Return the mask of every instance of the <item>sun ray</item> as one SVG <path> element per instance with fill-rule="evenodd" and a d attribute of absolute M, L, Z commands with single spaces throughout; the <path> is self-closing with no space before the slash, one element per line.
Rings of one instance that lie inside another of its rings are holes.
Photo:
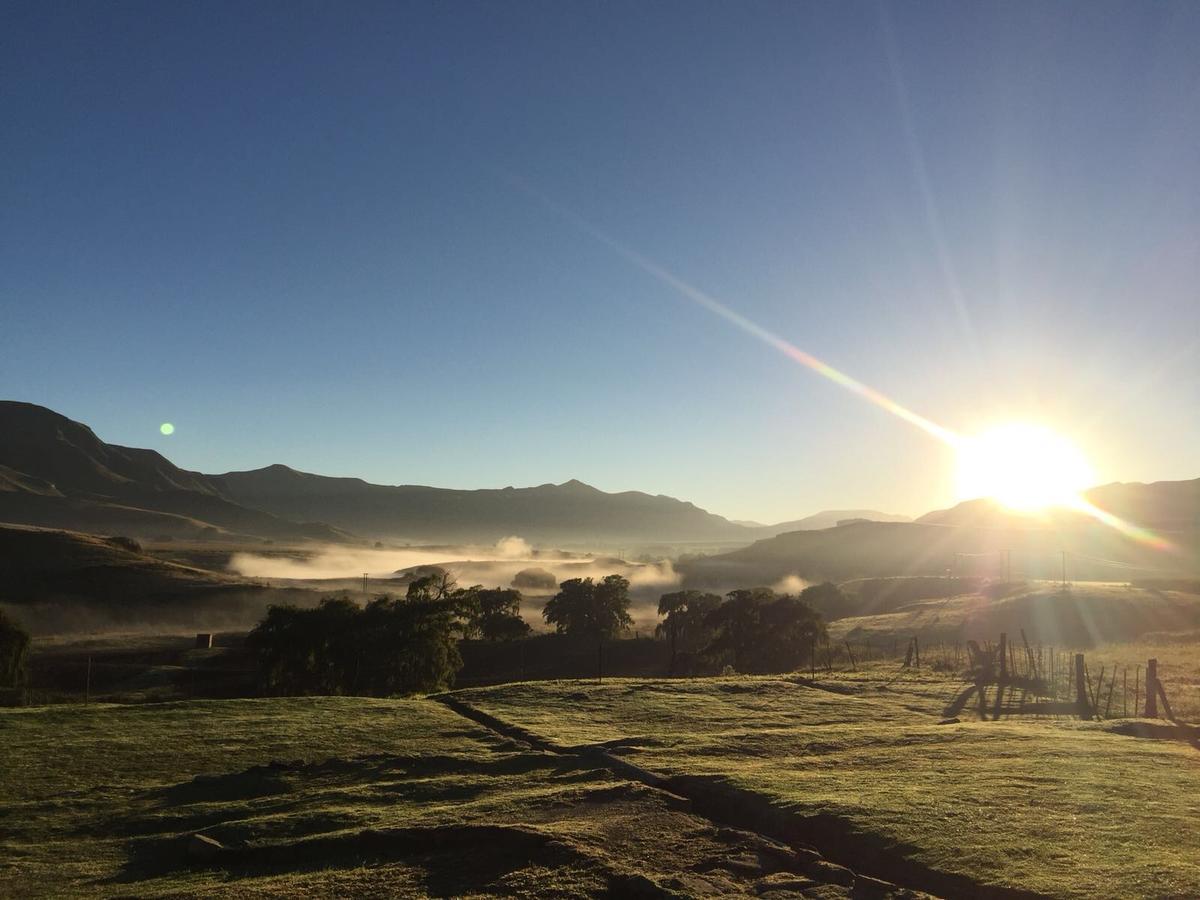
<path fill-rule="evenodd" d="M 878 390 L 854 378 L 770 331 L 598 227 L 571 209 L 563 205 L 517 174 L 501 171 L 502 177 L 511 185 L 530 196 L 592 238 L 612 250 L 628 262 L 682 296 L 834 383 L 874 404 L 960 452 L 969 452 L 972 440 L 909 409 Z M 1136 541 L 1161 550 L 1174 550 L 1170 542 L 1150 530 L 1140 527 L 1094 505 L 1081 494 L 1087 484 L 1073 482 L 1051 499 L 1053 503 L 1084 513 Z"/>

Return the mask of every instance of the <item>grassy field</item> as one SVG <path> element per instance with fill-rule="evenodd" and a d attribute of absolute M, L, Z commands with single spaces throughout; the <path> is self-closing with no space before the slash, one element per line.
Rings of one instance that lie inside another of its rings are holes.
<path fill-rule="evenodd" d="M 1147 633 L 1195 631 L 1200 628 L 1200 594 L 1133 587 L 1127 584 L 1077 583 L 1065 591 L 1051 582 L 1020 582 L 947 597 L 921 598 L 899 602 L 885 612 L 841 618 L 830 622 L 830 638 L 887 647 L 900 637 L 901 647 L 910 636 L 919 635 L 923 643 L 995 640 L 1002 631 L 1016 637 L 1023 628 L 1032 643 L 1081 648 L 1135 641 Z"/>
<path fill-rule="evenodd" d="M 0 710 L 0 897 L 148 896 L 279 897 L 409 897 L 438 896 L 613 897 L 776 896 L 851 896 L 848 888 L 833 883 L 846 873 L 818 859 L 811 877 L 797 873 L 803 860 L 788 848 L 742 831 L 720 828 L 690 812 L 686 802 L 616 775 L 593 759 L 535 751 L 499 737 L 434 701 L 317 698 L 194 702 L 133 706 L 100 705 Z M 191 851 L 199 832 L 223 845 L 209 857 Z"/>
<path fill-rule="evenodd" d="M 832 859 L 847 861 L 867 845 L 940 872 L 952 873 L 989 885 L 1065 897 L 1200 897 L 1200 831 L 1193 826 L 1200 811 L 1200 755 L 1188 744 L 1120 736 L 1104 723 L 1019 720 L 938 724 L 942 701 L 956 689 L 953 682 L 928 673 L 888 685 L 864 672 L 856 677 L 826 683 L 824 690 L 780 679 L 727 679 L 526 684 L 460 691 L 456 696 L 486 712 L 563 745 L 607 742 L 632 762 L 667 775 L 707 777 L 736 793 L 756 796 L 785 815 Z"/>

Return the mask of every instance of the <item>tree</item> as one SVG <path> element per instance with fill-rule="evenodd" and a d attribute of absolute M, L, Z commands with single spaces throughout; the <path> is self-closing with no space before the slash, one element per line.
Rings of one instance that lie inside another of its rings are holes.
<path fill-rule="evenodd" d="M 30 641 L 30 635 L 0 609 L 0 687 L 17 687 L 23 682 Z"/>
<path fill-rule="evenodd" d="M 846 609 L 850 601 L 837 585 L 830 582 L 826 582 L 804 588 L 798 597 L 826 618 L 834 618 L 847 615 Z"/>
<path fill-rule="evenodd" d="M 453 598 L 438 600 L 401 600 L 383 595 L 369 604 L 363 612 L 359 641 L 363 649 L 363 669 L 359 678 L 365 692 L 378 697 L 436 690 L 449 686 L 463 662 L 456 643 L 461 632 L 457 604 Z"/>
<path fill-rule="evenodd" d="M 704 625 L 705 617 L 721 603 L 721 596 L 696 590 L 684 590 L 661 595 L 657 613 L 666 618 L 656 626 L 656 636 L 668 638 L 670 645 L 670 671 L 676 671 L 677 655 L 680 646 L 685 652 L 692 653 L 698 651 L 711 639 L 711 630 Z"/>
<path fill-rule="evenodd" d="M 619 575 L 608 575 L 597 585 L 592 578 L 572 579 L 562 582 L 559 591 L 544 607 L 543 618 L 560 633 L 590 638 L 600 641 L 614 637 L 632 625 L 632 618 L 628 615 L 629 599 L 629 581 Z"/>
<path fill-rule="evenodd" d="M 520 589 L 543 590 L 552 590 L 558 585 L 554 573 L 541 568 L 529 568 L 518 571 L 511 581 L 512 587 Z"/>
<path fill-rule="evenodd" d="M 530 627 L 520 615 L 520 606 L 523 598 L 519 590 L 498 588 L 486 589 L 478 587 L 473 588 L 475 601 L 472 617 L 469 622 L 472 634 L 489 641 L 505 641 L 525 637 L 530 631 Z"/>
<path fill-rule="evenodd" d="M 755 673 L 791 671 L 799 665 L 806 650 L 810 650 L 826 631 L 820 615 L 806 602 L 790 595 L 778 596 L 768 588 L 734 590 L 729 593 L 725 601 L 705 617 L 705 625 L 713 630 L 714 636 L 703 653 L 716 660 L 729 660 L 738 672 Z"/>
<path fill-rule="evenodd" d="M 258 656 L 262 684 L 267 693 L 291 695 L 322 694 L 364 694 L 380 696 L 436 690 L 449 684 L 463 664 L 456 645 L 460 629 L 455 598 L 427 599 L 419 590 L 414 600 L 399 600 L 388 595 L 378 597 L 362 609 L 346 598 L 323 600 L 316 608 L 303 609 L 292 606 L 274 606 L 250 634 L 248 644 Z"/>
<path fill-rule="evenodd" d="M 448 599 L 454 592 L 457 586 L 455 579 L 448 571 L 439 567 L 430 567 L 432 571 L 411 581 L 407 588 L 407 600 L 412 601 L 440 601 Z"/>

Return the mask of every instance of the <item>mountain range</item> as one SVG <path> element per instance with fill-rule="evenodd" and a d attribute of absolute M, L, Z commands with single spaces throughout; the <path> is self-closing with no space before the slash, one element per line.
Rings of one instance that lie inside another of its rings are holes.
<path fill-rule="evenodd" d="M 357 479 L 308 474 L 278 464 L 251 471 L 211 475 L 180 469 L 156 451 L 105 444 L 86 426 L 38 405 L 0 400 L 0 522 L 149 538 L 168 537 L 284 541 L 358 541 L 378 539 L 416 543 L 489 544 L 514 534 L 534 543 L 609 545 L 686 542 L 743 546 L 731 552 L 679 564 L 689 584 L 766 583 L 792 574 L 806 579 L 959 572 L 1056 577 L 1067 561 L 1068 577 L 1128 580 L 1133 577 L 1195 575 L 1200 569 L 1200 480 L 1104 485 L 1084 495 L 1096 506 L 1136 526 L 1156 531 L 1170 546 L 1165 550 L 1082 513 L 1063 510 L 1040 516 L 1020 515 L 987 500 L 968 501 L 909 521 L 869 510 L 835 510 L 772 526 L 733 522 L 679 499 L 637 492 L 606 493 L 577 480 L 522 488 L 459 490 L 412 485 L 385 486 Z"/>
<path fill-rule="evenodd" d="M 1090 580 L 1128 582 L 1132 580 L 1194 578 L 1200 574 L 1200 479 L 1185 481 L 1102 485 L 1083 494 L 1092 505 L 1121 519 L 1125 527 L 1116 527 L 1082 511 L 1062 510 L 1039 514 L 1018 514 L 990 500 L 969 500 L 949 509 L 931 512 L 910 523 L 851 521 L 830 529 L 787 532 L 724 554 L 682 561 L 676 566 L 691 587 L 716 587 L 748 583 L 770 583 L 792 576 L 811 581 L 904 575 L 974 575 L 1005 579 Z"/>
<path fill-rule="evenodd" d="M 632 491 L 609 494 L 576 480 L 522 488 L 459 490 L 412 485 L 377 485 L 355 478 L 321 476 L 275 464 L 258 470 L 211 475 L 180 469 L 156 451 L 105 444 L 89 427 L 43 407 L 15 401 L 0 401 L 0 521 L 142 537 L 235 538 L 332 541 L 381 538 L 414 542 L 491 543 L 513 534 L 534 542 L 583 543 L 686 542 L 745 543 L 793 529 L 826 527 L 841 518 L 899 518 L 868 510 L 836 511 L 774 526 L 742 525 L 675 498 Z"/>

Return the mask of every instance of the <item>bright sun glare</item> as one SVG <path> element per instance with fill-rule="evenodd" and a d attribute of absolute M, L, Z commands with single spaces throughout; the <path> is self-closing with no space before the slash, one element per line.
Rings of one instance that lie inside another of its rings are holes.
<path fill-rule="evenodd" d="M 1032 512 L 1055 506 L 1078 506 L 1081 492 L 1095 483 L 1093 470 L 1084 454 L 1068 439 L 1043 426 L 1023 423 L 1010 423 L 993 428 L 976 436 L 961 439 L 958 449 L 958 492 L 960 499 L 991 498 L 1015 510 Z"/>

